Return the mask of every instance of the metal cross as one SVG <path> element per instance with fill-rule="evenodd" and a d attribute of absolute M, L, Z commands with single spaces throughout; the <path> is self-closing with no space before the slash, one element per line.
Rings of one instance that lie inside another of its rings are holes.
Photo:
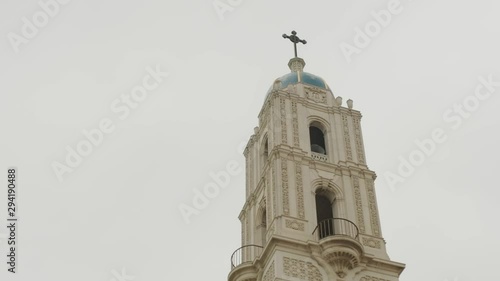
<path fill-rule="evenodd" d="M 297 35 L 296 37 L 297 32 L 296 31 L 292 31 L 290 36 L 285 34 L 281 35 L 286 39 L 290 39 L 290 41 L 294 43 L 294 47 L 295 57 L 297 57 L 297 43 L 300 43 L 298 42 L 305 44 L 308 42 L 305 40 L 300 39 Z"/>

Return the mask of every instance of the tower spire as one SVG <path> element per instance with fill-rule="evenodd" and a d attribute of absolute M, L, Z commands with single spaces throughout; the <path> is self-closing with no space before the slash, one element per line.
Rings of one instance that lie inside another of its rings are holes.
<path fill-rule="evenodd" d="M 292 31 L 291 34 L 293 35 L 282 34 L 283 38 L 287 39 L 291 39 L 289 40 L 294 43 L 294 50 L 295 58 L 297 58 L 297 43 L 300 43 L 307 44 L 307 41 L 305 40 L 300 39 L 297 35 L 296 37 L 297 32 L 296 31 Z"/>

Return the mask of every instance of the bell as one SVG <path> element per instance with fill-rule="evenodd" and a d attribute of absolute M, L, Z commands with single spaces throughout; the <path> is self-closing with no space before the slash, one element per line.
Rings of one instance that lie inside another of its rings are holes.
<path fill-rule="evenodd" d="M 312 144 L 311 147 L 311 151 L 314 152 L 322 154 L 326 154 L 326 150 L 321 146 L 317 144 Z"/>

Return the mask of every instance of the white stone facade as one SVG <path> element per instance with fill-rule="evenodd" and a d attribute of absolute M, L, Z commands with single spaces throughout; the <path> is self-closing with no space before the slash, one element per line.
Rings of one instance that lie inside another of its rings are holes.
<path fill-rule="evenodd" d="M 288 63 L 291 69 L 298 72 L 299 81 L 282 87 L 281 81 L 277 80 L 269 93 L 259 115 L 259 123 L 249 141 L 245 151 L 246 163 L 246 202 L 239 216 L 242 224 L 242 245 L 247 246 L 234 253 L 233 265 L 228 281 L 308 280 L 313 281 L 341 280 L 366 281 L 397 281 L 405 265 L 391 261 L 388 257 L 382 235 L 374 186 L 375 173 L 367 168 L 360 121 L 361 113 L 353 108 L 352 101 L 347 101 L 347 107 L 342 106 L 342 97 L 335 98 L 328 86 L 322 87 L 299 80 L 304 64 L 303 59 L 295 58 Z M 318 194 L 328 199 L 331 205 L 333 216 L 318 228 L 317 198 Z M 324 153 L 311 152 L 310 126 L 320 129 L 324 137 Z"/>

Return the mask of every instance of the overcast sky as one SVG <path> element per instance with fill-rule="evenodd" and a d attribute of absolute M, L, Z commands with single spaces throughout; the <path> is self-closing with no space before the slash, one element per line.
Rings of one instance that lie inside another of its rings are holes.
<path fill-rule="evenodd" d="M 0 165 L 3 185 L 0 192 L 0 280 L 102 281 L 115 280 L 124 273 L 135 281 L 158 280 L 227 280 L 231 253 L 240 246 L 240 225 L 237 217 L 244 203 L 244 160 L 240 149 L 252 133 L 267 90 L 275 79 L 289 72 L 287 62 L 293 55 L 292 44 L 280 36 L 293 30 L 309 43 L 299 46 L 299 56 L 306 60 L 305 70 L 325 78 L 335 96 L 354 100 L 354 108 L 363 112 L 362 125 L 368 165 L 377 173 L 376 188 L 383 233 L 391 259 L 407 264 L 400 281 L 439 281 L 498 280 L 500 240 L 498 170 L 500 134 L 500 1 L 405 0 L 396 1 L 251 1 L 247 0 L 137 1 L 1 1 L 0 82 Z M 17 274 L 8 273 L 5 258 L 7 247 L 7 170 L 10 166 L 18 168 L 17 195 Z M 178 208 L 192 206 L 195 193 L 214 181 L 210 174 L 230 171 L 230 183 L 187 219 Z M 74 156 L 78 149 L 86 156 Z"/>

